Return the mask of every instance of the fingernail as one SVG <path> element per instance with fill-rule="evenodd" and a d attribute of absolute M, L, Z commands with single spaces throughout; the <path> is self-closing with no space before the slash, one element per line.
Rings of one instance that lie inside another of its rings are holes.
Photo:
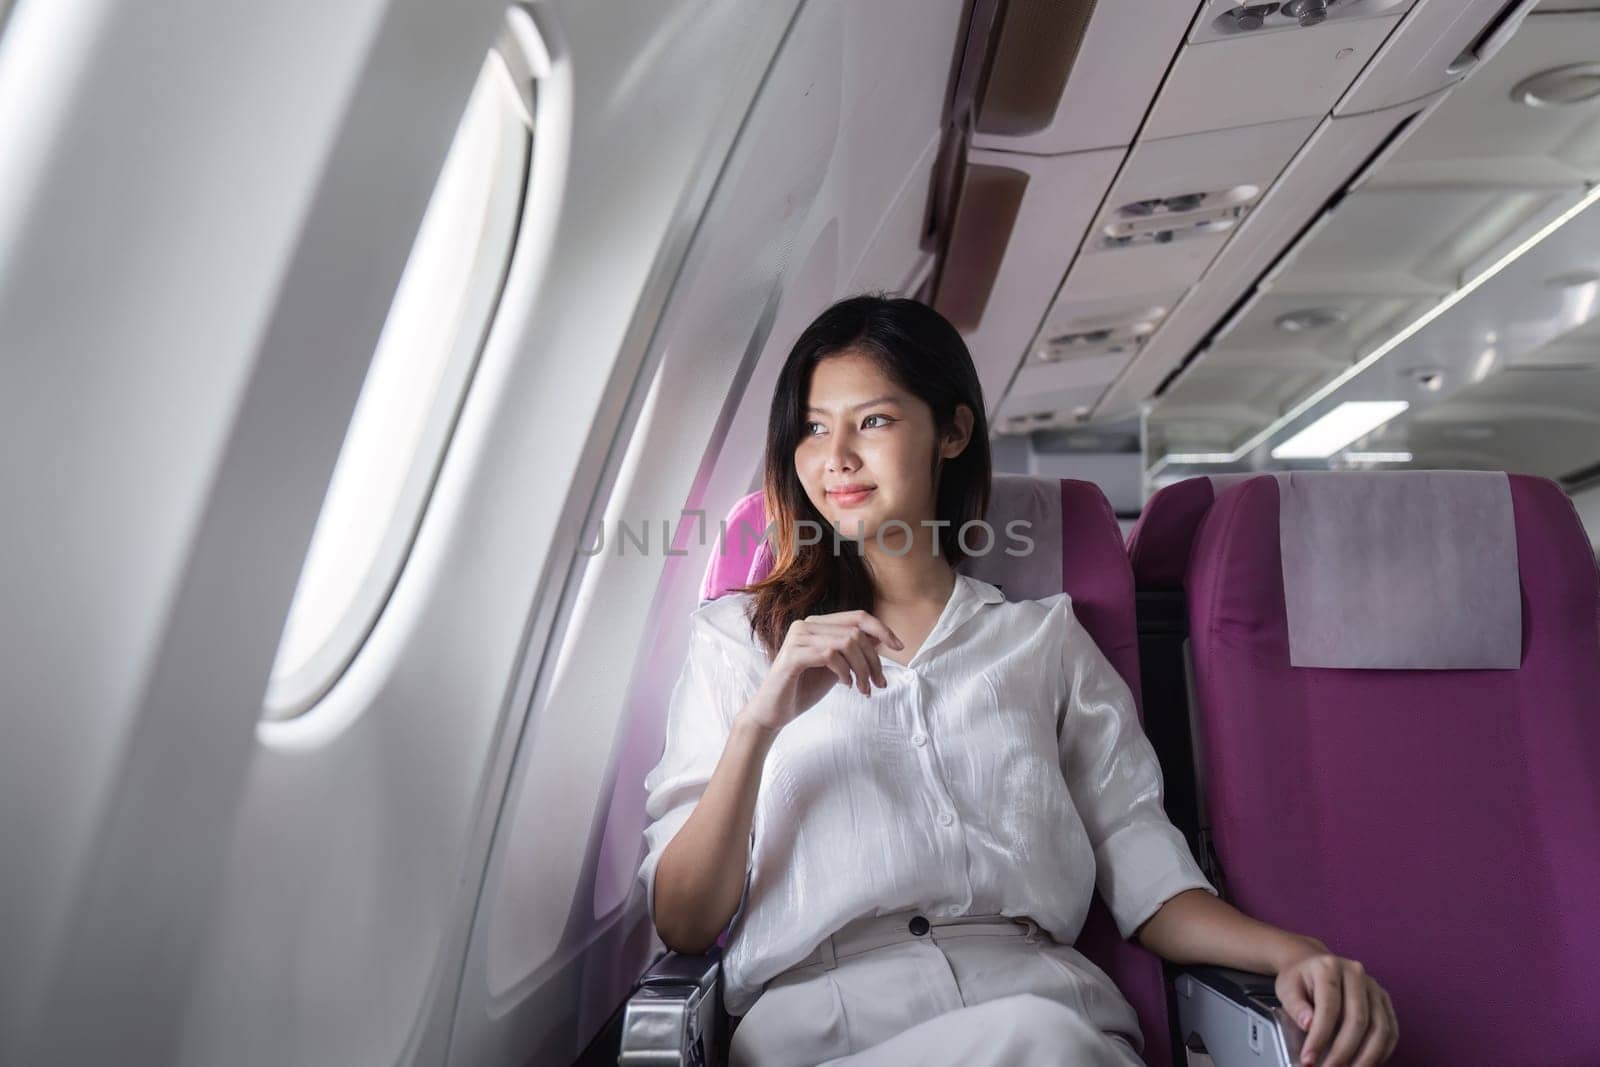
<path fill-rule="evenodd" d="M 1298 1017 L 1298 1023 L 1303 1028 L 1308 1027 L 1312 1019 L 1312 1013 L 1308 1011 L 1303 1011 Z"/>

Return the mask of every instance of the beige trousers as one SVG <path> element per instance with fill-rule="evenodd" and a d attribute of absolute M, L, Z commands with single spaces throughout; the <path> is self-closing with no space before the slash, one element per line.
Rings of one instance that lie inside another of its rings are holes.
<path fill-rule="evenodd" d="M 1056 943 L 1031 920 L 982 915 L 943 919 L 909 911 L 855 920 L 827 939 L 808 957 L 772 979 L 733 1031 L 729 1067 L 901 1067 L 905 1065 L 1072 1065 L 1076 1067 L 1141 1067 L 1142 1038 L 1135 1012 L 1106 974 L 1072 947 Z"/>

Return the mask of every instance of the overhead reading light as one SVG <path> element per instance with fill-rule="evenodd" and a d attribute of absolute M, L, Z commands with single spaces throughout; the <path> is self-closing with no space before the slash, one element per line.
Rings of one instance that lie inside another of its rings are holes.
<path fill-rule="evenodd" d="M 1329 0 L 1288 0 L 1281 9 L 1284 15 L 1298 20 L 1300 26 L 1307 27 L 1319 24 L 1327 19 Z"/>
<path fill-rule="evenodd" d="M 1585 62 L 1556 67 L 1531 76 L 1518 83 L 1511 91 L 1511 99 L 1528 107 L 1543 108 L 1574 106 L 1600 97 L 1600 62 Z"/>
<path fill-rule="evenodd" d="M 1348 312 L 1338 308 L 1308 308 L 1287 313 L 1278 317 L 1275 321 L 1277 327 L 1285 331 L 1297 333 L 1320 329 L 1343 323 L 1348 319 Z"/>
<path fill-rule="evenodd" d="M 1274 3 L 1246 5 L 1235 10 L 1233 14 L 1234 23 L 1237 28 L 1244 31 L 1252 31 L 1262 28 L 1266 16 L 1276 11 L 1278 5 Z"/>
<path fill-rule="evenodd" d="M 1332 17 L 1357 17 L 1393 6 L 1394 0 L 1374 2 L 1370 0 L 1285 0 L 1281 3 L 1244 3 L 1230 9 L 1212 21 L 1213 32 L 1220 34 L 1249 33 L 1267 28 L 1280 29 L 1295 25 L 1304 28 L 1320 25 Z"/>
<path fill-rule="evenodd" d="M 1270 454 L 1273 459 L 1326 458 L 1408 409 L 1409 403 L 1405 401 L 1349 401 L 1341 404 L 1272 450 Z"/>

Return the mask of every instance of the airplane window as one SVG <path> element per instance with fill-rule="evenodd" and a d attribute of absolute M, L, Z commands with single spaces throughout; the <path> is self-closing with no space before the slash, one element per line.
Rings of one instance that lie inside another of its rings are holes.
<path fill-rule="evenodd" d="M 384 325 L 331 480 L 294 597 L 268 685 L 265 714 L 275 720 L 299 714 L 323 696 L 349 664 L 382 609 L 410 547 L 468 381 L 499 300 L 509 264 L 528 177 L 533 131 L 533 79 L 526 54 L 517 44 L 533 25 L 524 19 L 490 51 L 442 167 Z"/>

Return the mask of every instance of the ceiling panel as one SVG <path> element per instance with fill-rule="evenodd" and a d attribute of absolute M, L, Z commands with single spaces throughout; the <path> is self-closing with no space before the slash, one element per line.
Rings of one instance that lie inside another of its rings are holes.
<path fill-rule="evenodd" d="M 1600 366 L 1577 370 L 1508 370 L 1458 392 L 1443 403 L 1395 428 L 1419 465 L 1449 467 L 1462 466 L 1502 469 L 1559 478 L 1600 462 Z"/>
<path fill-rule="evenodd" d="M 1545 209 L 1555 194 L 1467 188 L 1421 189 L 1363 189 L 1347 196 L 1323 221 L 1302 247 L 1265 281 L 1264 288 L 1271 292 L 1310 295 L 1330 294 L 1440 296 L 1459 286 L 1463 270 L 1518 227 Z"/>
<path fill-rule="evenodd" d="M 1194 7 L 1178 0 L 1118 0 L 1096 4 L 1080 40 L 1052 119 L 1043 128 L 1025 133 L 1004 134 L 984 131 L 980 122 L 972 147 L 1041 154 L 1056 154 L 1131 144 L 1172 59 L 1187 33 Z M 1062 0 L 1012 0 L 994 62 L 1002 79 L 1026 85 L 1043 64 L 1037 50 L 1055 45 L 1051 33 L 1041 33 L 1028 22 L 1039 19 L 1055 24 L 1073 16 L 1063 13 Z M 1073 0 L 1066 10 L 1080 8 L 1088 0 Z M 1014 77 L 1005 79 L 1005 66 L 1014 68 Z"/>
<path fill-rule="evenodd" d="M 1426 309 L 1431 300 L 1344 296 L 1313 299 L 1291 293 L 1264 293 L 1256 297 L 1205 353 L 1205 366 L 1253 365 L 1264 360 L 1289 361 L 1343 367 Z"/>
<path fill-rule="evenodd" d="M 1091 301 L 1169 289 L 1183 290 L 1195 283 L 1238 226 L 1316 128 L 1316 119 L 1298 119 L 1245 129 L 1229 129 L 1138 144 L 1109 192 L 1058 299 L 1065 302 Z"/>
<path fill-rule="evenodd" d="M 1159 138 L 1293 118 L 1326 116 L 1401 18 L 1396 15 L 1330 21 L 1312 28 L 1231 36 L 1189 45 L 1180 53 L 1142 132 L 1142 137 Z"/>
<path fill-rule="evenodd" d="M 1600 10 L 1570 14 L 1537 14 L 1526 18 L 1514 36 L 1490 62 L 1463 81 L 1369 182 L 1367 188 L 1413 186 L 1433 187 L 1485 185 L 1518 187 L 1565 186 L 1600 178 L 1600 110 L 1592 103 L 1558 107 L 1530 107 L 1513 99 L 1513 89 L 1533 74 L 1568 65 L 1600 62 L 1600 14 Z"/>

